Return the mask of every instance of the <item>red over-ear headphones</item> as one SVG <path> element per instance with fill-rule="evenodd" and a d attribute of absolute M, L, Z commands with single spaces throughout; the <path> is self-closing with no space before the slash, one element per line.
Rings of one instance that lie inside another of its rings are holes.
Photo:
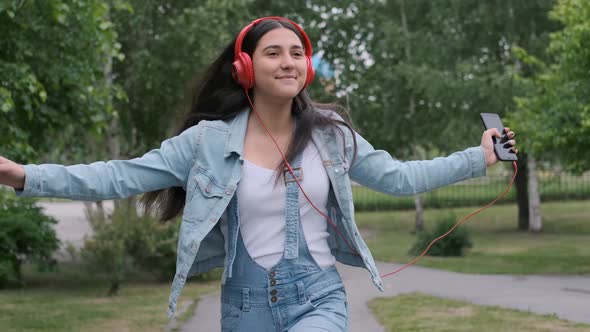
<path fill-rule="evenodd" d="M 290 23 L 299 31 L 302 36 L 304 44 L 306 63 L 307 61 L 307 76 L 304 88 L 311 84 L 315 75 L 312 62 L 312 48 L 311 43 L 307 35 L 299 25 L 287 18 L 275 16 L 270 16 L 268 17 L 263 17 L 255 20 L 241 30 L 236 39 L 232 74 L 235 81 L 241 86 L 246 89 L 251 89 L 254 85 L 254 72 L 252 60 L 248 54 L 242 51 L 242 46 L 243 40 L 248 32 L 257 24 L 265 20 L 275 20 L 286 21 Z"/>

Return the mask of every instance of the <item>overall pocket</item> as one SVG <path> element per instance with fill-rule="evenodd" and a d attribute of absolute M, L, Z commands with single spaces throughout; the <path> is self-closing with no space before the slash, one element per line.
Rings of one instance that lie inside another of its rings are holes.
<path fill-rule="evenodd" d="M 242 314 L 242 310 L 238 307 L 236 303 L 226 302 L 222 302 L 221 307 L 221 332 L 228 332 L 233 331 L 236 326 L 240 320 Z"/>

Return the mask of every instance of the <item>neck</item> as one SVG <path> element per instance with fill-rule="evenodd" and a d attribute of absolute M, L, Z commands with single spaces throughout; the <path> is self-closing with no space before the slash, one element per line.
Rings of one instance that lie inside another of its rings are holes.
<path fill-rule="evenodd" d="M 293 101 L 292 99 L 287 102 L 269 102 L 260 98 L 256 98 L 253 102 L 254 109 L 258 114 L 266 127 L 274 135 L 291 135 L 293 128 L 294 121 L 291 110 Z M 253 129 L 260 130 L 266 132 L 255 113 L 251 112 L 248 125 Z"/>

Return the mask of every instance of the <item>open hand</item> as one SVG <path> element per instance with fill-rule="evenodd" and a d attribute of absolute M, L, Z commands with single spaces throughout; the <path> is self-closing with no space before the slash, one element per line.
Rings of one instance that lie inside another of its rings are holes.
<path fill-rule="evenodd" d="M 25 182 L 25 171 L 23 166 L 5 158 L 0 156 L 0 185 L 5 185 L 10 186 L 16 189 L 23 189 Z"/>
<path fill-rule="evenodd" d="M 494 151 L 494 146 L 493 142 L 492 137 L 496 137 L 497 139 L 501 139 L 502 137 L 501 133 L 496 128 L 492 128 L 485 131 L 482 136 L 481 143 L 482 149 L 483 147 L 486 162 L 486 166 L 490 166 L 495 164 L 498 160 L 496 155 Z M 508 127 L 505 127 L 505 132 L 507 133 L 508 139 L 506 143 L 512 146 L 512 151 L 516 154 L 518 150 L 515 145 L 516 145 L 516 141 L 514 139 L 515 133 L 511 131 Z"/>

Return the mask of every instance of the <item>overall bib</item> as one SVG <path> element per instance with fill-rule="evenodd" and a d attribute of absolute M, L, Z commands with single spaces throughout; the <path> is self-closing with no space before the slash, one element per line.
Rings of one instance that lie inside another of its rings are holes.
<path fill-rule="evenodd" d="M 344 287 L 339 274 L 334 266 L 323 269 L 315 262 L 307 246 L 300 220 L 299 207 L 299 188 L 289 172 L 285 172 L 286 192 L 286 212 L 285 243 L 283 255 L 280 261 L 271 268 L 267 269 L 257 264 L 247 251 L 240 232 L 230 232 L 229 237 L 237 236 L 236 256 L 234 261 L 232 276 L 227 279 L 221 290 L 221 331 L 273 332 L 326 331 L 348 331 L 348 311 Z M 300 156 L 291 163 L 296 175 L 300 179 Z M 238 223 L 238 225 L 230 225 L 230 229 L 239 226 L 239 217 L 228 218 L 229 223 Z"/>

